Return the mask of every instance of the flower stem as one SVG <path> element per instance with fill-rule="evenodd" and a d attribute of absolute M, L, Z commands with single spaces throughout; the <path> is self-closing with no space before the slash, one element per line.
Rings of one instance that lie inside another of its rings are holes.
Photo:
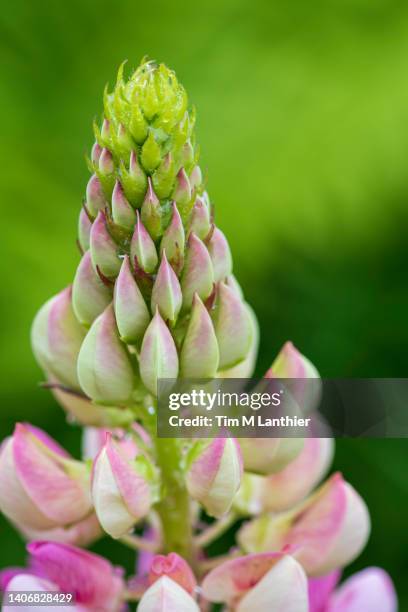
<path fill-rule="evenodd" d="M 234 512 L 230 512 L 230 513 L 218 520 L 214 522 L 194 538 L 194 543 L 199 547 L 204 547 L 208 545 L 216 539 L 226 531 L 235 521 L 237 517 Z"/>
<path fill-rule="evenodd" d="M 193 547 L 190 500 L 185 484 L 182 469 L 182 440 L 172 439 L 156 438 L 156 444 L 157 460 L 161 471 L 163 490 L 163 496 L 157 507 L 162 524 L 164 547 L 167 552 L 176 552 L 182 556 L 188 561 L 193 561 Z"/>
<path fill-rule="evenodd" d="M 148 552 L 154 553 L 158 551 L 159 547 L 158 543 L 154 541 L 150 541 L 136 535 L 132 535 L 128 534 L 130 535 L 125 535 L 120 538 L 120 541 L 127 546 L 135 550 L 142 550 Z"/>

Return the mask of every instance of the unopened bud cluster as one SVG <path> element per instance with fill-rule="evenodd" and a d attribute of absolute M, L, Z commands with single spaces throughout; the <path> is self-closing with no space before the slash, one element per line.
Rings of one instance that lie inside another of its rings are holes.
<path fill-rule="evenodd" d="M 105 91 L 103 122 L 94 128 L 96 139 L 89 164 L 92 170 L 79 220 L 79 243 L 83 254 L 71 286 L 46 304 L 37 316 L 32 333 L 34 352 L 51 381 L 82 393 L 95 402 L 107 405 L 130 405 L 147 392 L 156 395 L 158 378 L 210 378 L 245 361 L 256 342 L 254 319 L 232 274 L 232 259 L 226 236 L 214 225 L 213 209 L 203 184 L 194 132 L 195 115 L 189 110 L 186 92 L 169 68 L 145 61 L 128 80 L 124 81 L 122 65 L 112 94 Z"/>

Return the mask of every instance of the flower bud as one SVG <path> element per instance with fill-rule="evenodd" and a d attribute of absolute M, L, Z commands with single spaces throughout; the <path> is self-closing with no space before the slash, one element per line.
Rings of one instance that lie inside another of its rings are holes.
<path fill-rule="evenodd" d="M 89 471 L 86 465 L 71 459 L 65 451 L 43 431 L 27 424 L 17 424 L 13 435 L 4 442 L 0 454 L 0 509 L 9 519 L 30 529 L 43 530 L 71 524 L 84 518 L 91 510 L 91 502 L 88 490 L 89 486 Z"/>
<path fill-rule="evenodd" d="M 91 159 L 93 164 L 97 166 L 99 161 L 100 156 L 102 151 L 102 147 L 97 143 L 99 142 L 95 142 L 92 148 L 91 155 Z"/>
<path fill-rule="evenodd" d="M 135 230 L 131 242 L 130 251 L 131 260 L 133 264 L 135 257 L 139 265 L 145 273 L 153 273 L 158 263 L 158 258 L 155 245 L 153 241 L 142 222 L 141 222 L 139 214 L 137 212 L 137 221 Z"/>
<path fill-rule="evenodd" d="M 248 353 L 244 360 L 232 367 L 224 370 L 220 370 L 217 374 L 217 378 L 250 378 L 254 372 L 257 357 L 259 342 L 259 326 L 255 315 L 251 307 L 247 304 L 244 304 L 250 320 L 252 335 L 252 339 Z"/>
<path fill-rule="evenodd" d="M 305 438 L 304 446 L 299 455 L 281 471 L 263 479 L 262 496 L 264 511 L 279 512 L 290 509 L 307 496 L 322 479 L 328 470 L 333 458 L 334 443 L 331 438 Z"/>
<path fill-rule="evenodd" d="M 189 180 L 184 168 L 181 168 L 176 177 L 175 185 L 173 191 L 172 195 L 172 199 L 177 203 L 179 210 L 188 212 L 187 207 L 191 200 L 192 195 Z"/>
<path fill-rule="evenodd" d="M 72 307 L 79 322 L 86 327 L 90 326 L 97 316 L 99 316 L 112 300 L 112 294 L 108 287 L 103 283 L 93 267 L 91 255 L 88 250 L 83 256 L 79 264 L 74 280 L 72 290 Z"/>
<path fill-rule="evenodd" d="M 132 150 L 130 157 L 129 168 L 129 172 L 126 168 L 123 162 L 120 165 L 120 175 L 121 183 L 123 187 L 125 195 L 128 200 L 134 207 L 138 207 L 142 202 L 146 193 L 147 185 L 147 178 L 145 173 L 138 162 L 137 154 Z"/>
<path fill-rule="evenodd" d="M 245 304 L 237 297 L 236 293 L 225 284 L 220 282 L 218 289 L 217 305 L 214 318 L 216 320 L 214 325 L 220 352 L 220 369 L 232 367 L 244 359 L 250 350 L 253 333 L 252 323 Z"/>
<path fill-rule="evenodd" d="M 160 199 L 167 198 L 170 196 L 174 183 L 174 165 L 171 153 L 168 153 L 163 159 L 157 169 L 154 173 L 152 179 L 155 192 Z"/>
<path fill-rule="evenodd" d="M 114 297 L 114 307 L 118 329 L 122 340 L 128 344 L 136 344 L 141 340 L 150 320 L 150 315 L 147 306 L 131 270 L 128 256 L 124 256 L 120 272 L 115 284 Z"/>
<path fill-rule="evenodd" d="M 126 403 L 130 399 L 134 387 L 135 377 L 130 357 L 125 346 L 120 340 L 117 329 L 113 306 L 109 305 L 106 309 L 93 323 L 85 338 L 78 356 L 78 377 L 83 390 L 94 401 L 107 404 Z"/>
<path fill-rule="evenodd" d="M 130 131 L 133 137 L 137 144 L 141 144 L 145 141 L 148 131 L 148 127 L 141 110 L 137 104 L 131 104 L 131 116 L 129 126 Z"/>
<path fill-rule="evenodd" d="M 112 129 L 114 138 L 115 146 L 119 154 L 122 159 L 128 157 L 131 152 L 133 144 L 132 138 L 122 123 L 118 126 L 116 134 Z"/>
<path fill-rule="evenodd" d="M 244 525 L 239 532 L 239 542 L 245 550 L 260 552 L 273 549 L 280 549 L 287 544 L 298 548 L 297 558 L 303 566 L 308 575 L 315 576 L 321 575 L 348 564 L 360 553 L 367 541 L 370 529 L 370 519 L 365 503 L 353 488 L 345 482 L 340 474 L 335 474 L 303 503 L 291 511 L 277 515 L 265 515 Z"/>
<path fill-rule="evenodd" d="M 271 367 L 265 375 L 265 378 L 291 378 L 296 379 L 295 383 L 289 385 L 290 390 L 301 408 L 304 414 L 317 408 L 321 393 L 321 383 L 320 376 L 314 365 L 303 355 L 297 350 L 291 342 L 286 342 Z"/>
<path fill-rule="evenodd" d="M 141 379 L 146 387 L 153 395 L 157 395 L 157 380 L 160 378 L 177 378 L 178 374 L 178 358 L 176 346 L 170 332 L 157 309 L 155 314 L 145 333 L 142 344 L 139 363 Z"/>
<path fill-rule="evenodd" d="M 86 332 L 75 317 L 71 302 L 72 287 L 68 287 L 44 304 L 35 317 L 31 332 L 31 339 L 33 351 L 38 362 L 44 370 L 54 375 L 60 383 L 75 389 L 79 389 L 79 384 L 76 369 L 77 357 Z"/>
<path fill-rule="evenodd" d="M 125 586 L 120 570 L 112 566 L 110 562 L 96 554 L 65 544 L 40 541 L 31 543 L 27 547 L 30 557 L 30 568 L 42 578 L 51 582 L 57 587 L 53 589 L 64 593 L 73 593 L 78 611 L 91 610 L 102 612 L 119 612 L 123 604 Z"/>
<path fill-rule="evenodd" d="M 92 224 L 83 206 L 80 212 L 78 223 L 78 239 L 79 245 L 83 252 L 85 252 L 89 249 L 90 245 L 90 235 Z"/>
<path fill-rule="evenodd" d="M 101 154 L 98 163 L 99 172 L 103 175 L 112 175 L 115 169 L 113 158 L 112 155 L 108 149 L 104 147 L 101 152 Z"/>
<path fill-rule="evenodd" d="M 241 448 L 245 470 L 259 474 L 265 475 L 278 472 L 284 468 L 298 456 L 304 445 L 304 440 L 300 438 L 244 438 L 239 440 Z"/>
<path fill-rule="evenodd" d="M 349 578 L 332 594 L 327 603 L 327 612 L 397 612 L 398 605 L 396 593 L 391 579 L 385 571 L 376 567 L 369 567 L 355 574 Z M 311 607 L 310 612 L 319 612 L 319 609 Z"/>
<path fill-rule="evenodd" d="M 149 134 L 142 147 L 141 158 L 141 162 L 145 170 L 150 174 L 155 170 L 160 163 L 161 159 L 161 154 L 160 145 L 156 141 L 152 130 Z"/>
<path fill-rule="evenodd" d="M 200 168 L 197 164 L 193 169 L 190 175 L 189 180 L 192 191 L 193 190 L 197 189 L 202 183 L 202 173 Z"/>
<path fill-rule="evenodd" d="M 108 433 L 105 444 L 95 460 L 92 481 L 92 497 L 96 513 L 103 528 L 112 538 L 119 538 L 125 534 L 141 519 L 148 513 L 152 503 L 151 480 L 153 476 L 153 468 L 147 463 L 147 459 L 141 455 L 131 459 Z"/>
<path fill-rule="evenodd" d="M 92 226 L 90 237 L 90 248 L 93 264 L 96 270 L 98 270 L 105 276 L 109 278 L 113 278 L 117 276 L 122 262 L 118 256 L 117 246 L 110 234 L 107 227 L 106 217 L 104 212 L 100 211 Z"/>
<path fill-rule="evenodd" d="M 204 579 L 202 587 L 204 597 L 213 602 L 224 602 L 236 612 L 252 612 L 256 610 L 263 611 L 308 612 L 308 603 L 307 580 L 301 565 L 291 556 L 283 552 L 268 552 L 268 553 L 249 555 L 226 561 L 209 573 Z"/>
<path fill-rule="evenodd" d="M 193 305 L 185 337 L 183 343 L 180 356 L 180 365 L 181 375 L 185 378 L 197 379 L 214 378 L 218 370 L 219 356 L 218 344 L 211 318 L 201 299 L 195 294 L 193 300 Z"/>
<path fill-rule="evenodd" d="M 112 196 L 112 217 L 115 224 L 128 231 L 132 231 L 136 220 L 136 214 L 132 207 L 127 200 L 124 194 L 123 189 L 119 181 L 116 181 Z"/>
<path fill-rule="evenodd" d="M 102 186 L 98 177 L 94 173 L 91 177 L 88 182 L 86 190 L 86 205 L 87 209 L 93 217 L 96 217 L 99 211 L 104 210 L 108 204 L 108 203 L 103 192 Z"/>
<path fill-rule="evenodd" d="M 182 295 L 179 281 L 173 269 L 170 265 L 167 260 L 165 251 L 163 251 L 162 258 L 152 290 L 151 303 L 151 310 L 155 311 L 157 307 L 164 320 L 169 322 L 172 327 L 175 324 L 182 304 Z"/>
<path fill-rule="evenodd" d="M 211 229 L 211 225 L 210 216 L 207 205 L 202 198 L 198 196 L 195 201 L 194 207 L 193 207 L 190 225 L 190 229 L 194 232 L 196 236 L 202 240 L 204 240 L 208 235 Z M 215 278 L 215 280 L 221 280 L 216 278 Z M 210 254 L 211 257 L 211 251 Z M 215 274 L 215 268 L 214 271 Z"/>
<path fill-rule="evenodd" d="M 138 606 L 138 612 L 201 612 L 194 599 L 176 582 L 166 576 L 163 576 L 153 584 L 144 594 Z"/>
<path fill-rule="evenodd" d="M 153 584 L 163 576 L 166 576 L 177 583 L 193 596 L 197 585 L 195 577 L 190 567 L 186 561 L 176 553 L 171 553 L 166 556 L 162 555 L 156 555 L 153 559 L 150 567 L 148 580 L 150 584 Z"/>
<path fill-rule="evenodd" d="M 226 278 L 232 274 L 232 257 L 228 243 L 223 233 L 217 228 L 215 228 L 210 240 L 208 243 L 208 249 L 212 261 L 214 272 L 214 278 L 215 282 L 221 281 L 225 281 Z"/>
<path fill-rule="evenodd" d="M 231 507 L 233 499 L 239 488 L 242 475 L 242 462 L 240 449 L 236 440 L 232 438 L 217 438 L 205 443 L 197 443 L 189 462 L 186 480 L 188 490 L 191 496 L 202 504 L 208 514 L 217 518 L 225 514 Z"/>
<path fill-rule="evenodd" d="M 211 260 L 207 249 L 202 241 L 191 231 L 188 240 L 186 257 L 181 279 L 181 284 L 183 296 L 183 307 L 188 310 L 191 306 L 194 294 L 197 293 L 202 300 L 206 300 L 212 292 L 214 279 Z"/>
<path fill-rule="evenodd" d="M 106 119 L 104 119 L 101 127 L 101 131 L 100 134 L 102 143 L 106 146 L 109 146 L 111 137 L 111 132 L 110 130 L 111 126 L 110 122 Z M 103 151 L 103 149 L 102 148 L 101 151 L 101 155 Z"/>
<path fill-rule="evenodd" d="M 185 242 L 185 234 L 183 224 L 179 213 L 176 204 L 173 202 L 173 212 L 171 221 L 165 231 L 160 244 L 160 251 L 161 255 L 165 251 L 169 262 L 177 274 L 179 273 L 183 266 Z"/>
<path fill-rule="evenodd" d="M 153 189 L 150 177 L 148 178 L 148 188 L 141 209 L 141 218 L 146 228 L 153 239 L 157 239 L 162 234 L 162 216 L 160 203 Z"/>

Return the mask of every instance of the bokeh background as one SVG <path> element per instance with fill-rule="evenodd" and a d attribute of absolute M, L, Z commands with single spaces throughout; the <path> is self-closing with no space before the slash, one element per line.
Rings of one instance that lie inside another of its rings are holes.
<path fill-rule="evenodd" d="M 61 442 L 78 453 L 80 430 L 66 427 L 63 413 L 48 393 L 37 386 L 41 376 L 29 349 L 29 326 L 36 311 L 45 300 L 70 282 L 79 258 L 75 243 L 77 217 L 88 175 L 83 155 L 92 147 L 92 120 L 101 113 L 101 95 L 106 81 L 114 82 L 117 66 L 125 57 L 134 68 L 145 53 L 174 67 L 198 109 L 198 134 L 211 197 L 216 206 L 217 221 L 229 238 L 234 254 L 235 272 L 259 318 L 262 334 L 258 372 L 262 375 L 286 339 L 290 339 L 316 364 L 323 376 L 407 376 L 408 248 L 408 4 L 400 0 L 210 0 L 201 3 L 163 0 L 152 2 L 92 0 L 40 1 L 1 2 L 0 21 L 1 260 L 3 264 L 0 287 L 1 339 L 0 437 L 10 433 L 15 420 L 29 420 L 49 430 Z M 370 564 L 381 564 L 394 576 L 403 610 L 408 610 L 407 555 L 408 465 L 406 440 L 339 440 L 335 464 L 364 496 L 372 512 L 373 532 L 369 545 L 348 572 Z M 0 567 L 24 562 L 24 545 L 12 528 L 0 517 Z M 106 540 L 95 547 L 131 569 L 133 554 Z"/>

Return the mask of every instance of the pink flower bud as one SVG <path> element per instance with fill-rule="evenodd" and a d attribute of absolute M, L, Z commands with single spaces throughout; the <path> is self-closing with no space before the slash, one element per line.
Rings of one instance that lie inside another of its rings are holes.
<path fill-rule="evenodd" d="M 165 231 L 160 244 L 160 251 L 161 255 L 165 251 L 169 262 L 178 275 L 183 265 L 185 242 L 185 234 L 183 224 L 179 212 L 175 203 L 173 203 L 173 211 L 171 221 Z"/>
<path fill-rule="evenodd" d="M 119 181 L 116 181 L 112 196 L 112 216 L 114 223 L 128 231 L 132 231 L 136 220 L 136 213 L 125 197 L 122 187 Z"/>
<path fill-rule="evenodd" d="M 141 217 L 144 225 L 147 229 L 150 235 L 155 239 L 161 234 L 162 226 L 162 215 L 160 202 L 155 193 L 152 184 L 150 177 L 148 179 L 148 188 L 141 209 Z"/>
<path fill-rule="evenodd" d="M 115 284 L 114 299 L 114 307 L 118 329 L 122 340 L 128 344 L 134 344 L 140 341 L 150 321 L 150 314 L 142 294 L 132 273 L 128 256 L 124 256 L 120 272 Z"/>
<path fill-rule="evenodd" d="M 67 525 L 82 519 L 91 511 L 91 502 L 89 492 L 89 471 L 86 465 L 71 459 L 63 449 L 43 431 L 29 425 L 17 424 L 13 435 L 5 441 L 0 454 L 0 507 L 4 514 L 16 523 L 35 530 L 44 530 Z"/>
<path fill-rule="evenodd" d="M 104 175 L 109 175 L 113 174 L 115 168 L 114 163 L 111 152 L 107 148 L 103 148 L 100 157 L 98 161 L 98 165 L 100 173 Z"/>
<path fill-rule="evenodd" d="M 308 603 L 307 582 L 305 574 L 300 564 L 291 556 L 283 552 L 250 555 L 227 561 L 209 573 L 204 579 L 202 587 L 204 597 L 213 602 L 224 602 L 237 612 L 252 612 L 256 610 L 263 611 L 308 612 Z"/>
<path fill-rule="evenodd" d="M 253 333 L 253 326 L 245 304 L 237 297 L 236 293 L 223 283 L 219 283 L 218 290 L 217 305 L 214 317 L 215 321 L 215 330 L 218 342 L 220 353 L 220 369 L 229 368 L 244 360 L 250 350 Z"/>
<path fill-rule="evenodd" d="M 212 261 L 214 272 L 214 282 L 223 281 L 232 273 L 232 257 L 228 243 L 222 231 L 217 228 L 215 228 L 210 240 L 208 243 L 208 249 Z"/>
<path fill-rule="evenodd" d="M 108 203 L 104 195 L 102 187 L 98 178 L 95 174 L 91 176 L 88 182 L 86 190 L 86 205 L 87 209 L 93 217 L 97 216 L 98 212 L 104 210 Z"/>
<path fill-rule="evenodd" d="M 135 230 L 131 242 L 130 250 L 131 262 L 133 263 L 136 256 L 138 264 L 146 273 L 153 273 L 158 263 L 158 258 L 155 245 L 152 239 L 140 219 L 139 213 L 137 211 L 137 221 Z"/>
<path fill-rule="evenodd" d="M 188 177 L 183 167 L 178 173 L 176 179 L 175 186 L 173 191 L 172 198 L 179 206 L 179 208 L 186 206 L 190 202 L 192 194 L 191 193 L 191 188 Z"/>
<path fill-rule="evenodd" d="M 200 168 L 197 164 L 191 172 L 189 179 L 191 189 L 193 190 L 200 186 L 202 182 L 202 173 Z"/>
<path fill-rule="evenodd" d="M 78 320 L 84 326 L 89 327 L 98 315 L 99 316 L 112 300 L 112 293 L 108 287 L 103 283 L 93 266 L 90 252 L 88 250 L 83 256 L 77 269 L 72 288 L 72 303 L 73 309 Z"/>
<path fill-rule="evenodd" d="M 126 533 L 141 519 L 148 513 L 152 502 L 152 494 L 148 474 L 152 470 L 145 457 L 141 456 L 131 459 L 108 433 L 105 444 L 95 460 L 92 481 L 92 496 L 96 513 L 101 524 L 105 531 L 114 538 L 118 538 Z"/>
<path fill-rule="evenodd" d="M 370 567 L 348 578 L 333 594 L 330 598 L 325 609 L 329 612 L 397 612 L 398 605 L 395 590 L 392 582 L 389 576 L 384 570 L 374 567 Z M 310 612 L 318 612 L 318 610 L 311 608 Z"/>
<path fill-rule="evenodd" d="M 160 378 L 177 378 L 178 374 L 178 357 L 176 347 L 170 331 L 157 310 L 145 333 L 142 344 L 139 363 L 141 379 L 146 387 L 153 395 L 157 395 L 157 380 Z"/>
<path fill-rule="evenodd" d="M 124 595 L 124 582 L 121 575 L 121 571 L 112 566 L 110 562 L 96 554 L 64 544 L 38 541 L 32 543 L 27 546 L 31 559 L 31 566 L 36 573 L 57 586 L 59 592 L 73 593 L 79 610 L 97 610 L 101 612 L 118 612 L 122 607 Z"/>
<path fill-rule="evenodd" d="M 102 151 L 102 147 L 96 142 L 95 142 L 92 148 L 91 155 L 91 159 L 94 165 L 98 165 L 98 162 Z"/>
<path fill-rule="evenodd" d="M 188 310 L 191 306 L 194 294 L 197 293 L 202 300 L 206 300 L 210 295 L 213 289 L 214 278 L 213 273 L 213 269 L 210 256 L 207 249 L 202 241 L 191 231 L 188 240 L 186 257 L 181 280 L 181 284 L 183 295 L 183 307 Z"/>
<path fill-rule="evenodd" d="M 265 378 L 293 378 L 297 381 L 290 386 L 290 390 L 304 413 L 313 410 L 317 408 L 321 393 L 321 385 L 320 376 L 314 365 L 303 355 L 297 350 L 291 342 L 286 342 L 269 370 L 265 373 Z M 312 381 L 302 380 L 303 379 L 317 379 Z"/>
<path fill-rule="evenodd" d="M 199 196 L 197 196 L 192 212 L 190 226 L 190 230 L 194 232 L 197 237 L 203 240 L 207 237 L 211 229 L 211 224 L 209 211 L 207 206 L 204 200 Z"/>
<path fill-rule="evenodd" d="M 167 260 L 165 251 L 163 251 L 162 258 L 153 287 L 151 299 L 151 310 L 155 311 L 157 306 L 163 319 L 169 322 L 172 327 L 175 324 L 182 305 L 182 295 L 179 281 L 173 269 L 170 265 Z"/>
<path fill-rule="evenodd" d="M 217 340 L 211 319 L 207 310 L 199 297 L 195 294 L 193 300 L 193 304 L 187 330 L 181 350 L 180 363 L 181 375 L 185 378 L 197 379 L 212 378 L 216 376 L 219 360 L 219 352 Z"/>
<path fill-rule="evenodd" d="M 184 588 L 189 593 L 193 595 L 197 585 L 195 577 L 190 567 L 186 561 L 176 553 L 171 553 L 166 556 L 162 555 L 156 555 L 152 561 L 149 573 L 149 583 L 153 584 L 163 576 L 166 576 L 174 581 Z"/>
<path fill-rule="evenodd" d="M 105 213 L 100 211 L 92 226 L 90 237 L 90 249 L 93 263 L 95 270 L 99 270 L 103 275 L 109 278 L 115 278 L 120 270 L 121 261 L 118 255 L 118 250 L 115 242 L 108 231 Z"/>
<path fill-rule="evenodd" d="M 46 302 L 37 314 L 32 325 L 31 336 L 32 347 L 37 360 L 43 369 L 56 377 L 59 382 L 75 389 L 79 389 L 76 367 L 78 354 L 86 332 L 75 317 L 71 302 L 72 287 L 68 287 Z"/>
<path fill-rule="evenodd" d="M 259 326 L 255 314 L 248 304 L 244 304 L 249 317 L 252 332 L 251 336 L 252 338 L 249 350 L 246 357 L 236 365 L 218 372 L 217 375 L 218 378 L 250 378 L 254 372 L 257 357 L 259 342 Z"/>
<path fill-rule="evenodd" d="M 112 303 L 94 322 L 84 340 L 78 358 L 78 377 L 82 388 L 87 395 L 95 401 L 107 404 L 126 403 L 131 397 L 134 387 L 135 377 L 130 356 L 125 346 L 120 340 L 117 328 Z"/>
<path fill-rule="evenodd" d="M 204 443 L 199 442 L 194 450 L 187 473 L 187 487 L 191 496 L 202 504 L 208 514 L 217 518 L 225 514 L 230 508 L 241 483 L 242 471 L 242 462 L 240 449 L 236 440 L 232 438 L 218 438 Z"/>
<path fill-rule="evenodd" d="M 166 576 L 163 576 L 158 580 L 146 591 L 141 600 L 138 607 L 138 612 L 200 612 L 198 605 L 188 592 L 176 582 Z"/>
<path fill-rule="evenodd" d="M 334 448 L 334 441 L 330 438 L 307 438 L 304 442 L 304 446 L 299 455 L 281 471 L 264 479 L 262 491 L 263 507 L 265 511 L 278 512 L 289 509 L 297 504 L 309 494 L 324 476 L 327 472 L 332 461 Z"/>
<path fill-rule="evenodd" d="M 80 213 L 78 223 L 78 238 L 79 244 L 83 252 L 87 251 L 90 246 L 90 233 L 92 224 L 84 208 L 82 206 Z"/>
<path fill-rule="evenodd" d="M 273 549 L 279 549 L 288 544 L 299 549 L 296 556 L 310 576 L 326 574 L 336 568 L 342 567 L 354 560 L 366 544 L 370 529 L 370 519 L 365 503 L 353 488 L 345 482 L 340 474 L 335 474 L 302 504 L 291 511 L 277 515 L 265 515 L 246 524 L 240 529 L 239 540 L 245 550 L 260 552 Z"/>

